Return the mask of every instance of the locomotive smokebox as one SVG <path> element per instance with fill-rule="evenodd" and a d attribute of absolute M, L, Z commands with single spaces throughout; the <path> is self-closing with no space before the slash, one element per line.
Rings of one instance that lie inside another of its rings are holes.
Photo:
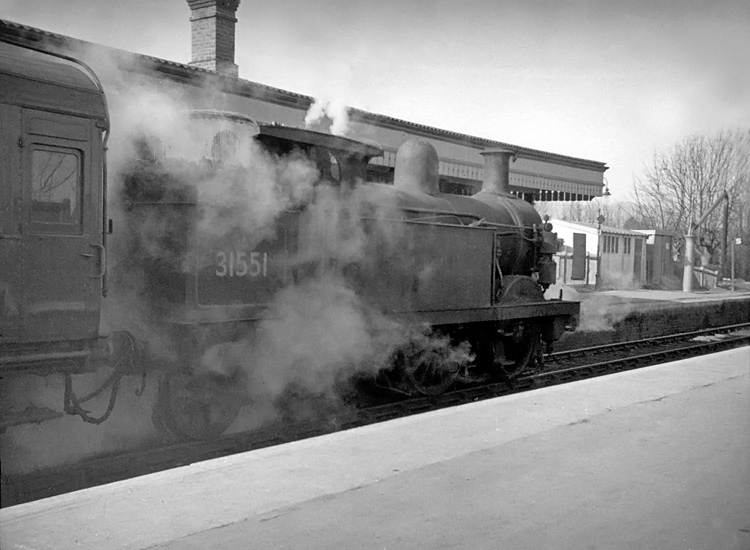
<path fill-rule="evenodd" d="M 394 187 L 409 192 L 419 192 L 435 196 L 439 195 L 439 160 L 435 148 L 427 142 L 419 139 L 413 139 L 402 144 L 397 153 L 394 180 Z"/>
<path fill-rule="evenodd" d="M 484 173 L 482 191 L 497 194 L 509 194 L 509 166 L 512 158 L 515 154 L 513 151 L 500 148 L 486 149 L 480 153 L 484 158 Z"/>

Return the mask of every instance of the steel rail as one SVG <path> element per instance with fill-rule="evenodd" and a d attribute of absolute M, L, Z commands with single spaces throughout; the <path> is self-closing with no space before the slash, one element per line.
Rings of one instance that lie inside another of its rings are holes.
<path fill-rule="evenodd" d="M 19 476 L 3 476 L 3 507 L 164 470 L 214 458 L 280 444 L 429 411 L 593 377 L 651 366 L 662 362 L 750 344 L 750 330 L 748 333 L 666 350 L 659 350 L 525 375 L 518 378 L 510 385 L 504 382 L 494 382 L 473 384 L 436 396 L 403 399 L 399 401 L 359 408 L 350 407 L 337 417 L 321 422 L 312 421 L 293 424 L 278 422 L 257 430 L 228 435 L 211 441 L 176 443 L 158 448 L 144 449 L 95 458 L 70 466 L 58 467 Z M 750 327 L 747 323 L 676 335 L 684 338 L 726 333 Z M 615 346 L 622 349 L 627 345 L 657 341 L 667 341 L 672 337 L 657 337 L 650 339 L 619 343 Z M 587 351 L 611 348 L 616 345 L 586 347 Z"/>
<path fill-rule="evenodd" d="M 750 329 L 750 323 L 745 323 L 722 326 L 683 333 L 679 333 L 636 340 L 625 341 L 582 348 L 578 348 L 545 354 L 545 360 L 554 360 L 569 356 L 583 355 L 587 353 L 599 353 L 611 351 L 616 351 L 621 348 L 632 347 L 636 347 L 646 345 L 653 345 L 662 342 L 666 342 L 691 339 L 700 336 L 724 333 L 746 329 Z"/>

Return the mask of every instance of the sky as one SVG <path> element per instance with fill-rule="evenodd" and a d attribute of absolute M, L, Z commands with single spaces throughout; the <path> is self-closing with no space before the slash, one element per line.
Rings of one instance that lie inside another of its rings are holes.
<path fill-rule="evenodd" d="M 656 152 L 665 153 L 689 135 L 750 128 L 750 0 L 508 0 L 242 0 L 237 11 L 236 60 L 241 78 L 422 124 L 570 156 L 605 162 L 610 169 L 604 174 L 614 199 L 626 200 Z M 0 0 L 0 18 L 120 49 L 185 63 L 191 60 L 189 9 L 186 0 Z"/>

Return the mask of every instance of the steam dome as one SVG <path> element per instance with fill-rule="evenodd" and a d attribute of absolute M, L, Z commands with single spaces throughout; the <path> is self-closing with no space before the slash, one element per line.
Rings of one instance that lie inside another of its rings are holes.
<path fill-rule="evenodd" d="M 402 144 L 397 153 L 394 180 L 394 187 L 409 192 L 420 192 L 435 196 L 439 195 L 439 161 L 437 153 L 434 147 L 426 141 L 418 139 L 412 139 Z"/>

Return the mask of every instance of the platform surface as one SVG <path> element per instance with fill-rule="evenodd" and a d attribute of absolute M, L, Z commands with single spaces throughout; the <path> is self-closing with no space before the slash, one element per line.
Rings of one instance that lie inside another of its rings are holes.
<path fill-rule="evenodd" d="M 92 548 L 229 549 L 262 548 L 431 548 L 586 549 L 591 548 L 750 549 L 750 348 L 745 347 L 712 355 L 438 411 L 243 454 L 0 510 L 0 547 L 4 549 Z"/>
<path fill-rule="evenodd" d="M 617 298 L 629 301 L 651 300 L 686 303 L 727 301 L 734 300 L 745 300 L 750 299 L 750 291 L 742 289 L 731 291 L 719 288 L 705 291 L 686 292 L 674 290 L 652 290 L 644 289 L 599 291 L 584 293 L 580 293 L 583 298 L 599 296 Z"/>

